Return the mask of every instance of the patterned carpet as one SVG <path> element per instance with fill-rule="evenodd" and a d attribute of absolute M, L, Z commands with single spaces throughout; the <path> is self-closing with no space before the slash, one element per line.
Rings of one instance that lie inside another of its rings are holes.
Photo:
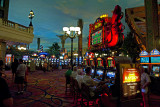
<path fill-rule="evenodd" d="M 58 71 L 48 72 L 44 73 L 43 71 L 38 71 L 30 73 L 29 72 L 28 79 L 28 84 L 27 91 L 25 91 L 23 95 L 16 95 L 17 90 L 16 86 L 13 82 L 12 80 L 12 76 L 11 71 L 6 71 L 7 77 L 7 81 L 11 92 L 14 99 L 14 107 L 70 107 L 75 106 L 71 103 L 73 102 L 73 97 L 69 94 L 65 95 L 65 81 L 64 72 L 67 70 L 60 70 L 62 71 L 56 70 Z"/>

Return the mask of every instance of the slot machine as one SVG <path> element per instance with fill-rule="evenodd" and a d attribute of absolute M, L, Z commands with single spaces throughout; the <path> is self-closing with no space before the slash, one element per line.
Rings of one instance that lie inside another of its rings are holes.
<path fill-rule="evenodd" d="M 96 61 L 96 67 L 95 78 L 97 78 L 99 80 L 103 80 L 104 71 L 105 69 L 103 63 L 104 65 L 104 62 L 102 58 L 97 58 Z"/>
<path fill-rule="evenodd" d="M 84 59 L 83 64 L 83 68 L 85 69 L 89 64 L 88 61 L 88 59 Z M 86 70 L 84 70 L 84 71 L 85 71 Z"/>
<path fill-rule="evenodd" d="M 82 65 L 82 57 L 79 57 L 79 65 Z"/>
<path fill-rule="evenodd" d="M 109 87 L 113 85 L 115 81 L 115 77 L 116 71 L 115 61 L 114 57 L 107 57 L 106 59 L 105 57 L 106 69 L 106 75 L 105 76 L 106 80 L 110 80 L 109 81 L 107 84 L 109 88 L 111 88 Z"/>
<path fill-rule="evenodd" d="M 143 68 L 148 69 L 149 72 L 150 70 L 150 66 L 149 68 L 150 64 L 149 66 L 150 58 L 148 52 L 144 51 L 143 50 L 140 54 L 140 63 Z"/>
<path fill-rule="evenodd" d="M 89 61 L 89 65 L 91 68 L 91 75 L 93 79 L 95 77 L 94 73 L 95 75 L 94 71 L 95 73 L 95 60 L 92 58 L 90 58 Z"/>

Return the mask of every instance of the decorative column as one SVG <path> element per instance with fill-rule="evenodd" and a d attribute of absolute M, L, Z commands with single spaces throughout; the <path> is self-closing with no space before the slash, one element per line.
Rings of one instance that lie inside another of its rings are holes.
<path fill-rule="evenodd" d="M 68 37 L 64 35 L 55 35 L 61 39 L 62 49 L 64 53 L 65 51 L 65 47 L 64 49 L 65 41 Z"/>
<path fill-rule="evenodd" d="M 79 58 L 81 57 L 82 59 L 82 35 L 83 25 L 83 21 L 84 20 L 80 19 L 78 21 L 78 27 L 80 27 L 81 33 L 78 38 L 78 66 L 79 64 Z"/>
<path fill-rule="evenodd" d="M 3 68 L 6 68 L 5 67 L 5 63 L 6 51 L 6 42 L 0 42 L 0 60 L 3 60 Z M 3 70 L 4 70 L 5 69 L 3 69 Z"/>
<path fill-rule="evenodd" d="M 159 29 L 158 14 L 158 5 L 157 0 L 144 0 L 145 2 L 145 6 L 146 22 L 147 33 L 146 42 L 146 48 L 148 52 L 149 52 L 155 48 L 158 48 L 156 49 L 160 50 L 160 44 Z"/>

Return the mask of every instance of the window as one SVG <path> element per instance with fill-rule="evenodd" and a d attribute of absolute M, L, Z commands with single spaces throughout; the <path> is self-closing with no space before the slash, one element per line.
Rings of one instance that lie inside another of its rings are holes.
<path fill-rule="evenodd" d="M 3 7 L 4 7 L 4 0 L 0 0 L 0 6 Z"/>
<path fill-rule="evenodd" d="M 2 10 L 0 10 L 0 18 L 4 18 L 4 11 Z"/>

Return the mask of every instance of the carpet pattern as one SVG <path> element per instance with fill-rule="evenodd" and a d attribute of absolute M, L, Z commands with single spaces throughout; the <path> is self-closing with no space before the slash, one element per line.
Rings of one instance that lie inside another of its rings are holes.
<path fill-rule="evenodd" d="M 65 79 L 64 74 L 66 70 L 56 70 L 52 72 L 48 72 L 44 73 L 43 71 L 36 71 L 28 74 L 28 85 L 27 90 L 22 94 L 24 95 L 16 95 L 17 89 L 16 85 L 14 84 L 12 80 L 12 76 L 11 71 L 8 71 L 6 72 L 7 76 L 7 81 L 12 95 L 14 99 L 14 107 L 71 107 L 75 105 L 73 103 L 72 105 L 73 99 L 73 98 L 70 93 L 66 95 L 65 92 Z"/>

